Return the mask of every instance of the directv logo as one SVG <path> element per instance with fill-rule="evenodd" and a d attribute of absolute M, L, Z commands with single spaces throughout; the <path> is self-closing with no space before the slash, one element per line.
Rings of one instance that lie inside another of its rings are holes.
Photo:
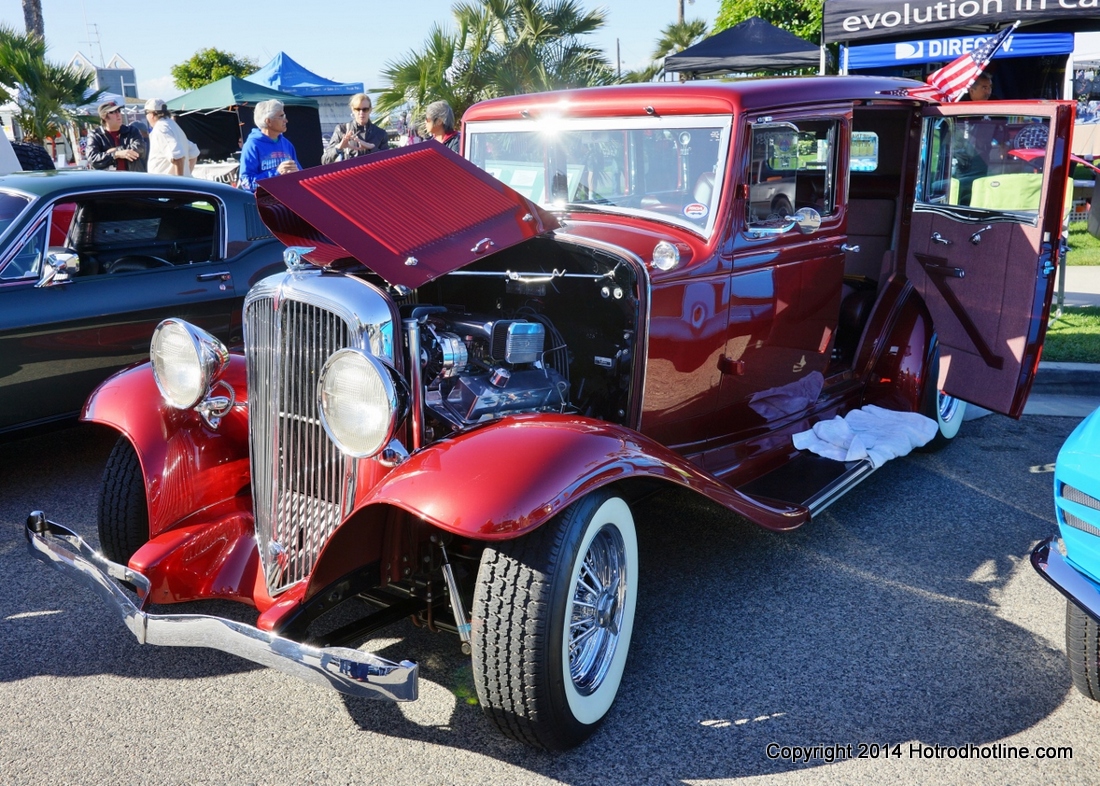
<path fill-rule="evenodd" d="M 895 59 L 900 60 L 924 58 L 924 41 L 918 41 L 912 42 L 899 43 L 895 45 Z"/>

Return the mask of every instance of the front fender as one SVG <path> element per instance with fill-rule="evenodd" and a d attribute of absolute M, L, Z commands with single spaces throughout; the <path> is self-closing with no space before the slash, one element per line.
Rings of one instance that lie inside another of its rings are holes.
<path fill-rule="evenodd" d="M 249 452 L 245 365 L 244 357 L 233 355 L 222 377 L 237 394 L 237 404 L 215 430 L 207 426 L 196 412 L 177 410 L 167 405 L 161 396 L 148 362 L 116 373 L 94 391 L 84 406 L 80 419 L 106 425 L 118 430 L 133 446 L 140 462 L 144 478 L 149 514 L 150 538 L 187 523 L 188 518 L 241 495 L 249 496 Z"/>
<path fill-rule="evenodd" d="M 524 415 L 497 421 L 421 449 L 376 485 L 359 506 L 386 504 L 398 507 L 445 531 L 480 540 L 508 540 L 534 530 L 576 500 L 598 488 L 621 480 L 651 478 L 693 489 L 770 530 L 791 530 L 809 519 L 804 507 L 773 507 L 731 488 L 674 452 L 628 428 L 574 415 Z"/>

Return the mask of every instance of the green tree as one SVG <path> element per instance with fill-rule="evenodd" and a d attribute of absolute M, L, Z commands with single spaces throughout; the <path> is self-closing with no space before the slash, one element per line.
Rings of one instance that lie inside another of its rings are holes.
<path fill-rule="evenodd" d="M 383 75 L 390 85 L 379 94 L 377 105 L 382 113 L 409 106 L 415 118 L 434 100 L 447 100 L 458 117 L 474 102 L 497 96 L 606 84 L 615 81 L 613 70 L 602 51 L 585 43 L 583 38 L 602 27 L 607 19 L 602 11 L 586 11 L 577 0 L 479 0 L 453 5 L 454 31 L 434 25 L 422 48 L 386 65 Z"/>
<path fill-rule="evenodd" d="M 189 60 L 170 68 L 175 87 L 181 90 L 193 90 L 228 76 L 244 77 L 258 70 L 258 63 L 250 58 L 239 56 L 213 48 L 205 48 L 195 53 Z"/>
<path fill-rule="evenodd" d="M 654 65 L 658 66 L 657 75 L 665 74 L 663 63 L 664 58 L 671 54 L 675 54 L 697 43 L 707 36 L 707 23 L 700 19 L 681 22 L 671 23 L 664 28 L 657 42 L 653 55 Z M 686 73 L 680 77 L 682 81 L 686 79 Z"/>
<path fill-rule="evenodd" d="M 823 22 L 823 0 L 721 0 L 714 28 L 715 33 L 735 25 L 749 18 L 757 16 L 808 41 L 815 43 L 820 42 Z"/>
<path fill-rule="evenodd" d="M 7 26 L 0 26 L 0 82 L 13 88 L 15 92 L 14 98 L 19 108 L 17 119 L 26 139 L 41 142 L 61 132 L 64 126 L 74 119 L 76 106 L 96 100 L 101 92 L 93 92 L 94 74 L 75 72 L 66 66 L 46 61 L 46 42 L 34 33 L 19 33 Z"/>

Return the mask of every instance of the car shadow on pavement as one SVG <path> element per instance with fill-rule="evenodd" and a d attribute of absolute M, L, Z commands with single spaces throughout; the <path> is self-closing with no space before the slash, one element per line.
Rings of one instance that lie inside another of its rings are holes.
<path fill-rule="evenodd" d="M 499 738 L 477 708 L 466 661 L 445 638 L 435 645 L 422 631 L 394 646 L 393 653 L 432 652 L 422 667 L 423 683 L 454 699 L 419 717 L 399 707 L 349 699 L 344 704 L 363 730 L 480 752 L 543 776 L 574 784 L 666 782 L 772 774 L 827 764 L 825 754 L 804 763 L 769 757 L 769 747 L 830 745 L 857 754 L 859 743 L 899 745 L 908 759 L 911 744 L 954 746 L 989 744 L 1029 729 L 1061 706 L 1071 688 L 1059 640 L 1064 603 L 1031 569 L 1026 557 L 1034 542 L 1055 532 L 1048 466 L 1077 420 L 1039 418 L 1039 440 L 1026 438 L 1017 422 L 990 417 L 974 425 L 944 453 L 910 456 L 885 467 L 800 532 L 767 533 L 686 492 L 663 493 L 644 504 L 638 518 L 643 577 L 630 661 L 617 702 L 600 730 L 582 747 L 560 755 L 545 754 Z M 1045 627 L 1040 634 L 1004 616 L 1002 609 L 1020 595 L 1041 600 Z M 609 773 L 606 762 L 617 761 L 619 770 Z"/>

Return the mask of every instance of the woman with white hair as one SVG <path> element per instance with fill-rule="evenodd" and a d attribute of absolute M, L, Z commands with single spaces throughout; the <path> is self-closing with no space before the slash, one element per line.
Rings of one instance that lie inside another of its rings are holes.
<path fill-rule="evenodd" d="M 258 182 L 276 175 L 299 171 L 301 167 L 297 159 L 294 145 L 283 135 L 288 125 L 283 103 L 273 99 L 259 102 L 254 109 L 254 121 L 257 128 L 252 131 L 242 147 L 238 187 L 254 192 Z"/>

